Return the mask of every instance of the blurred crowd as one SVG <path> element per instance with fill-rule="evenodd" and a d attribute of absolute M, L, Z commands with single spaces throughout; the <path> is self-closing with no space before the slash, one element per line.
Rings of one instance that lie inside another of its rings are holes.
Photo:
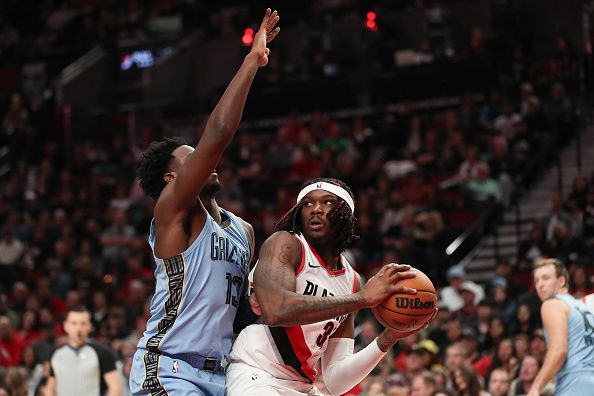
<path fill-rule="evenodd" d="M 328 175 L 345 181 L 355 193 L 360 240 L 346 253 L 364 278 L 372 275 L 382 265 L 389 262 L 409 263 L 426 272 L 440 289 L 440 313 L 429 329 L 400 343 L 371 376 L 350 393 L 364 395 L 430 395 L 439 388 L 444 395 L 478 395 L 488 391 L 492 396 L 524 394 L 534 378 L 546 349 L 538 311 L 539 300 L 530 290 L 530 268 L 532 261 L 543 256 L 560 257 L 571 267 L 573 294 L 579 296 L 592 292 L 592 260 L 594 256 L 594 179 L 578 177 L 569 195 L 553 194 L 550 215 L 535 224 L 520 246 L 519 255 L 497 263 L 497 276 L 483 286 L 469 281 L 465 272 L 444 253 L 447 246 L 484 211 L 493 207 L 496 214 L 510 206 L 575 131 L 575 77 L 578 66 L 565 39 L 559 38 L 557 54 L 534 63 L 513 48 L 500 64 L 498 87 L 487 92 L 462 92 L 458 104 L 418 111 L 412 103 L 404 103 L 396 113 L 380 108 L 369 116 L 333 117 L 321 110 L 304 118 L 299 114 L 290 114 L 276 130 L 240 131 L 217 169 L 224 187 L 217 197 L 219 204 L 254 224 L 258 245 L 274 231 L 274 222 L 293 205 L 300 184 L 311 178 Z M 0 192 L 0 394 L 36 396 L 47 372 L 47 360 L 52 350 L 65 342 L 62 321 L 67 308 L 83 304 L 91 309 L 95 340 L 110 346 L 118 357 L 123 383 L 127 382 L 132 356 L 148 317 L 148 302 L 154 286 L 152 257 L 146 239 L 154 203 L 142 195 L 135 174 L 142 148 L 164 131 L 154 127 L 140 147 L 128 140 L 125 131 L 107 131 L 102 142 L 76 138 L 66 145 L 59 92 L 54 85 L 35 97 L 14 93 L 3 108 L 0 135 L 0 172 L 4 172 Z M 94 1 L 45 2 L 32 17 L 0 18 L 0 45 L 4 59 L 22 59 L 20 50 L 38 54 L 62 44 L 92 42 L 107 36 L 126 38 L 146 35 L 146 21 L 185 9 L 185 21 L 221 28 L 220 20 L 255 20 L 233 5 L 234 12 L 197 12 L 209 2 L 174 1 L 120 1 L 99 12 Z M 378 324 L 366 310 L 357 319 L 357 348 L 365 347 L 378 333 Z M 472 33 L 468 55 L 489 56 L 489 48 L 478 29 Z M 216 23 L 198 20 L 208 14 Z M 311 2 L 314 8 L 331 2 Z"/>

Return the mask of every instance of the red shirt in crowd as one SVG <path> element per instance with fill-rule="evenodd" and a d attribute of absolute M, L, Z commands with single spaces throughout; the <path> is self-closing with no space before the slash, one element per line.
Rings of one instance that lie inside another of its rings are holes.
<path fill-rule="evenodd" d="M 13 331 L 9 338 L 0 339 L 0 366 L 5 367 L 16 366 L 20 364 L 23 349 L 25 348 L 26 344 L 22 336 L 15 331 Z"/>

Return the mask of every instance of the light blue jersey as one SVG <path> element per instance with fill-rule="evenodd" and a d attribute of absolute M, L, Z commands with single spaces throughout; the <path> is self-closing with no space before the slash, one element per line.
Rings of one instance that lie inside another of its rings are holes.
<path fill-rule="evenodd" d="M 130 383 L 134 394 L 142 394 L 141 389 L 150 390 L 150 394 L 161 394 L 160 389 L 170 390 L 157 374 L 162 368 L 174 377 L 189 374 L 179 372 L 183 366 L 182 361 L 197 369 L 205 369 L 217 371 L 220 367 L 220 361 L 227 357 L 231 348 L 233 332 L 233 323 L 246 274 L 249 269 L 250 255 L 249 239 L 239 218 L 227 211 L 221 210 L 223 222 L 220 226 L 208 213 L 203 228 L 197 238 L 185 251 L 174 257 L 165 259 L 155 257 L 156 267 L 155 271 L 156 285 L 150 308 L 151 316 L 147 323 L 147 328 L 138 344 L 138 363 L 134 365 Z M 153 220 L 150 231 L 149 242 L 154 252 L 155 237 Z M 166 361 L 170 361 L 175 367 L 160 367 Z"/>
<path fill-rule="evenodd" d="M 554 297 L 564 302 L 570 309 L 570 314 L 568 318 L 568 351 L 566 359 L 563 365 L 557 374 L 556 381 L 555 396 L 590 396 L 594 394 L 594 314 L 588 309 L 586 305 L 567 294 L 561 294 Z M 547 343 L 548 345 L 548 334 L 546 334 Z"/>

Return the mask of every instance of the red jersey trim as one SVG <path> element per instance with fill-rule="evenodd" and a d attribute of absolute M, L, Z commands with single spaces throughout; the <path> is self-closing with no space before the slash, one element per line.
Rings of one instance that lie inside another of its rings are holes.
<path fill-rule="evenodd" d="M 298 358 L 301 364 L 301 369 L 304 374 L 310 379 L 312 383 L 315 381 L 316 374 L 316 370 L 309 366 L 307 362 L 311 356 L 311 352 L 305 341 L 304 335 L 301 326 L 295 326 L 291 327 L 286 327 L 285 329 L 287 334 L 293 350 L 295 354 Z"/>
<path fill-rule="evenodd" d="M 342 262 L 342 255 L 340 256 L 341 264 L 344 267 L 340 270 L 334 271 L 329 269 L 329 268 L 319 255 L 315 249 L 306 241 L 307 242 L 309 247 L 313 253 L 316 258 L 322 266 L 328 273 L 329 275 L 334 276 L 341 275 L 345 273 L 346 272 L 346 268 L 344 264 Z"/>

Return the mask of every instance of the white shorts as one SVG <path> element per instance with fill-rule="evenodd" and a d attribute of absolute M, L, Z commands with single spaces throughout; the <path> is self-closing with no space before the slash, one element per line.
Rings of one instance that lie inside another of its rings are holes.
<path fill-rule="evenodd" d="M 226 372 L 227 392 L 227 396 L 298 396 L 309 395 L 323 396 L 314 385 L 304 382 L 279 379 L 273 376 L 264 370 L 250 366 L 244 363 L 235 361 L 227 366 Z"/>

